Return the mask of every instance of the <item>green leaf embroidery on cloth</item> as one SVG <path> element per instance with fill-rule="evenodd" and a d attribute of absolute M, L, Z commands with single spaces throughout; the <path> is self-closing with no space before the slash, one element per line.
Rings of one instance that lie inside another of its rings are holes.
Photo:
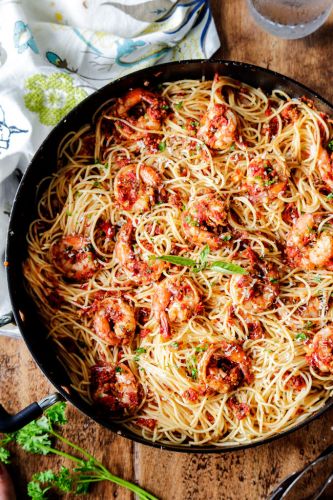
<path fill-rule="evenodd" d="M 25 88 L 27 92 L 24 97 L 25 106 L 32 112 L 38 113 L 40 122 L 45 125 L 51 126 L 56 124 L 74 107 L 87 96 L 86 90 L 74 86 L 72 77 L 66 74 L 58 73 L 54 73 L 50 75 L 37 74 L 30 77 L 25 81 Z"/>

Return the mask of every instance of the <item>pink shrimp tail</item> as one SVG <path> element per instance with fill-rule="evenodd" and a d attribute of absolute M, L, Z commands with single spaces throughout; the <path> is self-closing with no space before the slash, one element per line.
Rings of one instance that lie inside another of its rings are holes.
<path fill-rule="evenodd" d="M 162 337 L 166 339 L 170 337 L 170 329 L 169 324 L 167 318 L 167 316 L 164 311 L 160 316 L 160 332 L 162 336 Z"/>

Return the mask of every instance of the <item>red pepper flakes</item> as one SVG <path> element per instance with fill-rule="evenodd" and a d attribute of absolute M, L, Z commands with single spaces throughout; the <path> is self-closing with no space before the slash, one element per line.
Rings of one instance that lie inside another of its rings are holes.
<path fill-rule="evenodd" d="M 235 413 L 237 419 L 240 420 L 244 419 L 244 418 L 250 414 L 250 406 L 245 403 L 239 403 L 234 396 L 228 400 L 227 404 L 231 410 Z"/>
<path fill-rule="evenodd" d="M 295 376 L 291 376 L 289 380 L 284 384 L 285 389 L 292 389 L 296 391 L 301 391 L 302 389 L 306 387 L 306 383 L 304 379 L 301 375 L 293 375 Z M 284 374 L 283 379 L 284 380 L 288 378 L 290 374 L 290 372 L 289 371 Z"/>
<path fill-rule="evenodd" d="M 198 392 L 194 389 L 190 388 L 184 392 L 182 396 L 186 399 L 192 402 L 197 402 L 198 398 Z"/>
<path fill-rule="evenodd" d="M 140 335 L 141 340 L 142 339 L 148 336 L 151 332 L 151 330 L 147 328 L 143 328 L 140 332 L 139 337 Z"/>
<path fill-rule="evenodd" d="M 157 421 L 154 419 L 139 418 L 135 423 L 139 426 L 141 427 L 145 427 L 150 430 L 152 431 L 156 427 Z"/>
<path fill-rule="evenodd" d="M 206 414 L 207 418 L 210 423 L 214 423 L 215 422 L 215 418 L 208 412 L 206 412 Z"/>

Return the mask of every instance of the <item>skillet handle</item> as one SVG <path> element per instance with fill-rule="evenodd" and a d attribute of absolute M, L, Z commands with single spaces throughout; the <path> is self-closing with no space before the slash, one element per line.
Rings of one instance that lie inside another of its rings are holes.
<path fill-rule="evenodd" d="M 17 339 L 22 339 L 19 328 L 18 327 L 15 322 L 14 317 L 12 312 L 7 313 L 9 314 L 5 314 L 1 316 L 0 317 L 0 336 L 6 336 Z"/>
<path fill-rule="evenodd" d="M 63 401 L 64 399 L 59 393 L 55 393 L 44 398 L 38 402 L 34 402 L 16 414 L 14 415 L 9 414 L 0 404 L 0 433 L 7 433 L 14 432 L 20 429 L 33 420 L 41 416 L 44 410 L 45 410 L 54 404 L 59 401 Z"/>

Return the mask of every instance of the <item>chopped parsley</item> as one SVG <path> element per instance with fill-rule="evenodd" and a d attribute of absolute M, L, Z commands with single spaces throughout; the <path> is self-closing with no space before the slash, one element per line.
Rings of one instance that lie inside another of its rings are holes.
<path fill-rule="evenodd" d="M 313 276 L 313 281 L 318 282 L 316 283 L 320 283 L 322 281 L 322 277 L 318 275 L 314 277 Z"/>
<path fill-rule="evenodd" d="M 198 375 L 197 364 L 197 360 L 196 356 L 190 356 L 186 361 L 186 367 L 192 379 L 196 380 Z"/>
<path fill-rule="evenodd" d="M 115 370 L 117 373 L 121 373 L 122 372 L 122 368 L 119 366 L 118 365 L 115 369 Z"/>
<path fill-rule="evenodd" d="M 163 141 L 159 143 L 158 146 L 159 151 L 164 152 L 166 149 L 166 142 L 163 142 Z"/>
<path fill-rule="evenodd" d="M 140 355 L 146 353 L 146 349 L 144 348 L 139 348 L 135 350 L 136 354 L 133 359 L 135 360 L 133 361 L 139 361 Z"/>
<path fill-rule="evenodd" d="M 197 346 L 195 349 L 195 351 L 199 353 L 200 352 L 205 352 L 208 348 L 208 346 L 206 345 L 202 345 L 204 346 Z"/>
<path fill-rule="evenodd" d="M 332 151 L 333 151 L 333 138 L 328 144 L 328 148 Z"/>
<path fill-rule="evenodd" d="M 175 104 L 175 108 L 179 110 L 180 109 L 183 107 L 183 101 L 178 102 L 180 103 Z"/>
<path fill-rule="evenodd" d="M 232 144 L 229 149 L 230 152 L 231 150 L 231 152 L 235 150 L 235 144 Z"/>
<path fill-rule="evenodd" d="M 162 104 L 161 109 L 166 110 L 170 109 L 169 108 L 169 105 L 163 105 Z"/>
<path fill-rule="evenodd" d="M 332 192 L 327 195 L 327 199 L 333 199 L 333 192 Z"/>
<path fill-rule="evenodd" d="M 273 178 L 273 179 L 265 181 L 264 184 L 264 186 L 269 186 L 275 183 L 276 183 L 277 179 L 275 178 Z"/>
<path fill-rule="evenodd" d="M 199 122 L 197 121 L 191 121 L 190 124 L 192 127 L 197 128 L 199 126 Z"/>
<path fill-rule="evenodd" d="M 302 333 L 297 334 L 295 338 L 297 342 L 298 341 L 299 342 L 307 340 L 308 337 L 307 336 L 304 332 L 300 332 Z"/>
<path fill-rule="evenodd" d="M 179 345 L 179 343 L 177 342 L 173 342 L 170 344 L 172 348 L 177 349 L 178 349 Z"/>
<path fill-rule="evenodd" d="M 189 225 L 197 227 L 199 226 L 199 222 L 191 218 L 191 216 L 187 216 L 186 215 L 185 220 Z"/>
<path fill-rule="evenodd" d="M 306 329 L 311 329 L 313 326 L 313 322 L 311 321 L 307 321 L 304 327 Z"/>
<path fill-rule="evenodd" d="M 272 283 L 278 283 L 279 280 L 275 278 L 269 278 L 269 281 Z"/>
<path fill-rule="evenodd" d="M 101 185 L 101 183 L 97 181 L 96 180 L 93 184 L 93 187 L 100 187 Z"/>
<path fill-rule="evenodd" d="M 222 240 L 225 241 L 229 241 L 233 238 L 232 237 L 231 235 L 227 235 L 223 236 Z"/>

